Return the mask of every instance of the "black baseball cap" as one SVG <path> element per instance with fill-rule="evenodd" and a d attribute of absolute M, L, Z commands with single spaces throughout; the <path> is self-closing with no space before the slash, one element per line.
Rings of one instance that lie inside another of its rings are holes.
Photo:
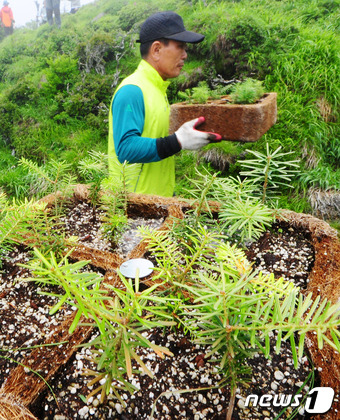
<path fill-rule="evenodd" d="M 164 11 L 155 13 L 145 20 L 140 29 L 140 36 L 137 42 L 144 43 L 163 38 L 182 42 L 193 43 L 199 43 L 204 39 L 204 35 L 189 31 L 185 29 L 182 17 L 176 13 L 171 11 Z"/>

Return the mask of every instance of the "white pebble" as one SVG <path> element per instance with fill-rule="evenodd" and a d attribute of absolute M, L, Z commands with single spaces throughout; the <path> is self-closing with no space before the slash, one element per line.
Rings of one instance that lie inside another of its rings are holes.
<path fill-rule="evenodd" d="M 276 372 L 275 370 L 274 376 L 276 380 L 282 380 L 284 377 L 284 375 L 281 371 L 277 370 Z"/>
<path fill-rule="evenodd" d="M 78 412 L 79 415 L 81 416 L 85 416 L 87 413 L 88 415 L 89 409 L 87 406 L 85 406 L 81 408 Z"/>
<path fill-rule="evenodd" d="M 121 414 L 122 412 L 122 405 L 118 403 L 116 403 L 115 406 L 115 408 L 118 414 Z"/>
<path fill-rule="evenodd" d="M 243 399 L 239 399 L 237 404 L 240 409 L 244 409 L 245 407 L 245 401 Z"/>

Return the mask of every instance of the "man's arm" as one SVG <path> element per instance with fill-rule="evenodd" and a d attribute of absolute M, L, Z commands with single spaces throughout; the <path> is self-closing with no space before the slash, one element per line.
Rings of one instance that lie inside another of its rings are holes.
<path fill-rule="evenodd" d="M 119 161 L 122 163 L 126 161 L 130 163 L 144 163 L 155 162 L 173 155 L 182 149 L 175 134 L 162 138 L 154 139 L 141 136 L 143 131 L 144 126 L 145 112 L 143 96 L 141 89 L 134 85 L 125 85 L 116 94 L 112 105 L 113 127 L 113 134 L 116 153 Z"/>

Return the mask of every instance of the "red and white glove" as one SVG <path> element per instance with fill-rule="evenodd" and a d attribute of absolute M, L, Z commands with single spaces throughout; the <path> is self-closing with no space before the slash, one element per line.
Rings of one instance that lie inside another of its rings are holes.
<path fill-rule="evenodd" d="M 216 133 L 205 132 L 197 130 L 196 131 L 196 127 L 203 123 L 206 119 L 204 117 L 200 117 L 193 120 L 189 121 L 185 123 L 175 132 L 177 139 L 181 146 L 181 150 L 197 150 L 213 141 L 217 141 L 221 140 L 221 136 Z"/>

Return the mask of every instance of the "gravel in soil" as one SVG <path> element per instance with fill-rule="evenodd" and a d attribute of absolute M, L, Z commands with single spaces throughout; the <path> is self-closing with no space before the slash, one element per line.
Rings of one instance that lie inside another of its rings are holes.
<path fill-rule="evenodd" d="M 254 263 L 254 267 L 266 274 L 273 273 L 277 278 L 282 277 L 287 281 L 291 281 L 297 286 L 304 290 L 307 287 L 309 274 L 314 262 L 314 248 L 309 238 L 307 233 L 281 222 L 273 224 L 271 230 L 266 232 L 254 243 L 250 245 L 246 253 L 248 259 Z"/>
<path fill-rule="evenodd" d="M 154 419 L 224 419 L 230 396 L 228 388 L 221 389 L 216 386 L 221 378 L 216 365 L 210 360 L 203 358 L 210 349 L 193 343 L 183 334 L 170 331 L 153 330 L 150 337 L 155 343 L 168 347 L 175 355 L 161 359 L 148 349 L 140 348 L 140 355 L 154 375 L 153 380 L 146 375 L 135 375 L 132 382 L 137 389 L 133 396 L 123 392 L 123 398 L 126 404 L 126 409 L 109 393 L 106 404 L 101 404 L 97 397 L 93 397 L 86 403 L 84 397 L 90 393 L 86 383 L 91 379 L 83 375 L 87 368 L 94 368 L 89 359 L 91 348 L 81 348 L 69 362 L 58 370 L 58 376 L 49 383 L 55 395 L 56 401 L 49 391 L 40 397 L 38 403 L 30 410 L 40 419 L 46 420 L 87 419 L 148 419 L 154 407 Z M 43 343 L 53 329 L 67 314 L 72 312 L 75 308 L 64 308 L 51 317 L 48 313 L 51 307 L 55 302 L 53 298 L 39 295 L 40 286 L 31 282 L 24 282 L 19 279 L 30 275 L 23 269 L 18 267 L 18 263 L 27 262 L 28 258 L 27 250 L 19 247 L 11 252 L 3 263 L 0 285 L 0 314 L 2 321 L 0 329 L 0 348 L 4 350 L 11 348 L 11 352 L 4 351 L 0 363 L 0 385 L 4 382 L 8 373 L 15 365 L 12 359 L 22 361 L 30 351 L 25 349 L 39 343 Z M 249 388 L 241 388 L 237 390 L 233 419 L 274 419 L 280 409 L 273 407 L 263 409 L 245 407 L 246 396 L 253 393 L 277 395 L 297 392 L 301 387 L 304 393 L 308 390 L 308 384 L 303 384 L 312 369 L 306 357 L 300 360 L 298 370 L 293 367 L 291 350 L 284 346 L 278 355 L 271 351 L 271 358 L 267 360 L 259 353 L 247 362 L 254 369 Z M 295 282 L 302 287 L 306 285 L 309 271 L 313 263 L 313 250 L 308 240 L 301 232 L 286 229 L 285 225 L 276 225 L 271 233 L 266 233 L 255 243 L 250 246 L 247 252 L 249 259 L 262 271 L 271 272 Z M 305 419 L 305 414 L 301 411 L 294 418 Z M 87 223 L 83 221 L 77 225 L 93 227 L 91 222 Z M 97 235 L 84 230 L 80 236 Z M 288 408 L 287 412 L 280 418 L 285 418 L 292 409 Z M 207 390 L 191 391 L 199 388 L 211 388 Z"/>
<path fill-rule="evenodd" d="M 92 367 L 87 359 L 90 354 L 90 349 L 82 349 L 71 363 L 63 368 L 52 387 L 59 402 L 59 409 L 52 397 L 48 398 L 37 413 L 44 420 L 54 419 L 56 414 L 63 415 L 65 419 L 79 418 L 90 419 L 121 419 L 129 420 L 150 418 L 150 414 L 154 409 L 154 418 L 167 420 L 178 419 L 215 419 L 225 419 L 230 393 L 228 388 L 219 388 L 218 383 L 222 378 L 215 363 L 203 358 L 210 348 L 193 344 L 184 334 L 168 331 L 165 335 L 159 330 L 153 330 L 148 337 L 157 344 L 167 346 L 175 355 L 161 359 L 148 349 L 140 349 L 139 355 L 154 375 L 153 380 L 146 374 L 133 376 L 132 383 L 137 389 L 133 395 L 122 393 L 126 408 L 115 399 L 111 391 L 106 404 L 100 404 L 99 397 L 91 397 L 87 405 L 79 398 L 89 392 L 86 382 L 90 379 L 82 376 L 84 369 Z M 281 412 L 280 408 L 271 407 L 266 409 L 244 407 L 247 395 L 260 392 L 275 396 L 298 391 L 301 386 L 303 395 L 308 391 L 308 385 L 302 385 L 310 372 L 310 366 L 306 357 L 301 360 L 297 369 L 293 368 L 292 355 L 289 347 L 284 344 L 280 355 L 273 354 L 270 360 L 265 359 L 263 355 L 257 354 L 248 361 L 253 370 L 249 387 L 239 388 L 236 394 L 236 403 L 233 420 L 263 418 L 273 419 Z M 297 418 L 305 418 L 302 410 Z M 286 415 L 292 412 L 292 408 L 288 408 Z"/>
<path fill-rule="evenodd" d="M 0 387 L 10 370 L 26 358 L 34 347 L 42 343 L 49 338 L 66 317 L 73 313 L 76 308 L 64 305 L 54 314 L 50 316 L 49 312 L 58 301 L 57 297 L 41 294 L 45 292 L 52 293 L 61 293 L 60 289 L 51 286 L 47 287 L 27 280 L 32 274 L 20 264 L 27 264 L 32 255 L 30 250 L 22 246 L 17 246 L 12 249 L 2 261 L 2 265 L 0 273 L 0 317 L 1 321 L 0 328 Z M 103 272 L 96 270 L 97 275 L 103 277 Z M 88 270 L 94 271 L 89 265 Z"/>
<path fill-rule="evenodd" d="M 138 234 L 138 227 L 144 226 L 153 229 L 159 229 L 165 218 L 152 218 L 146 219 L 142 217 L 129 218 L 123 233 L 116 243 L 112 243 L 104 234 L 102 219 L 103 211 L 98 209 L 94 212 L 92 206 L 86 202 L 79 202 L 74 206 L 70 207 L 67 214 L 60 219 L 64 225 L 64 229 L 66 237 L 74 236 L 78 236 L 79 240 L 83 245 L 100 250 L 114 252 L 123 257 L 127 256 L 129 252 L 135 248 L 142 239 Z"/>

